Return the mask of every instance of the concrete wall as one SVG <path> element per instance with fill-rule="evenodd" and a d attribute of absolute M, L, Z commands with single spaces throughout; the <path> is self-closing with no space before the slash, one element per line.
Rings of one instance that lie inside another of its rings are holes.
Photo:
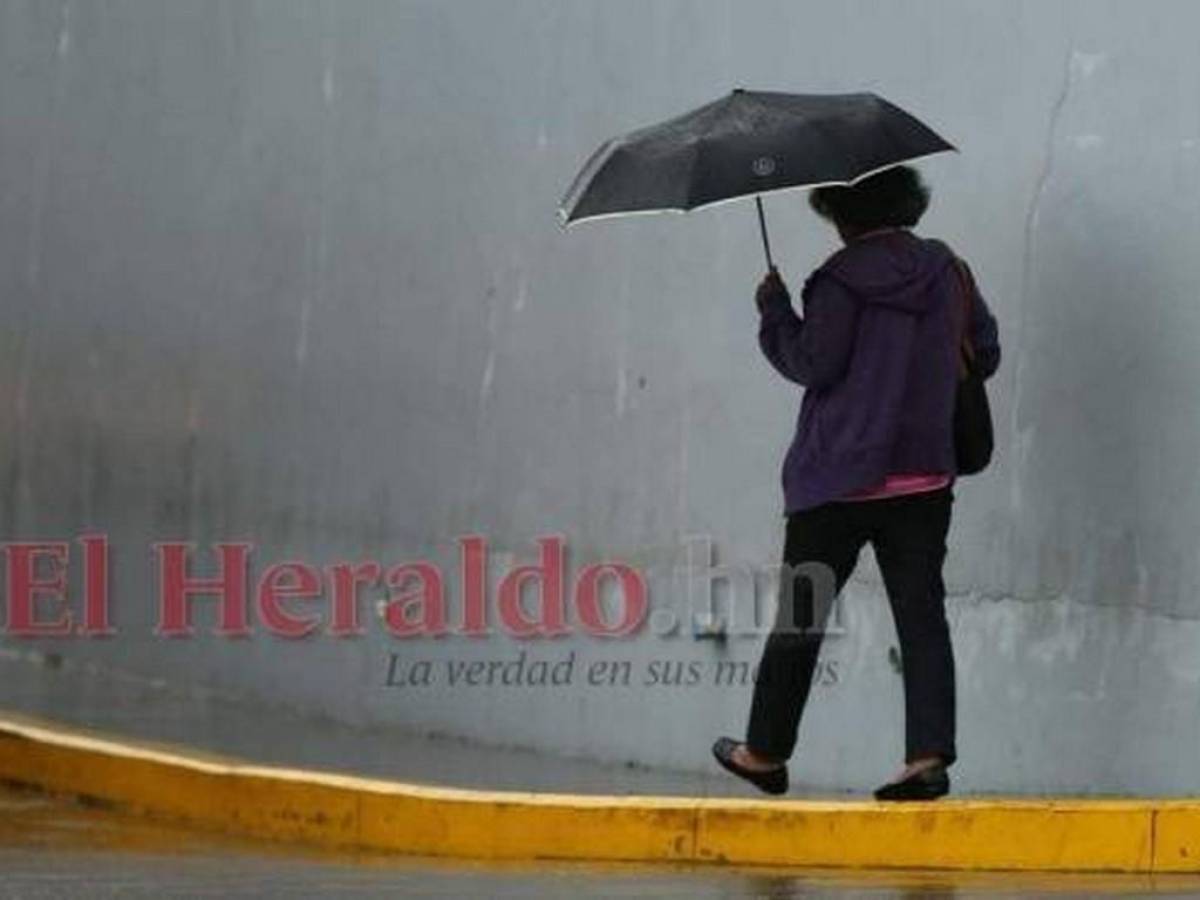
<path fill-rule="evenodd" d="M 156 639 L 153 540 L 254 540 L 256 567 L 280 559 L 435 558 L 453 574 L 455 535 L 486 534 L 499 572 L 539 534 L 563 533 L 574 564 L 625 556 L 650 569 L 654 608 L 687 612 L 680 586 L 665 574 L 689 535 L 710 535 L 722 561 L 761 568 L 776 560 L 782 535 L 777 472 L 799 397 L 756 353 L 752 290 L 763 268 L 752 204 L 558 229 L 554 208 L 571 175 L 603 137 L 697 106 L 738 86 L 787 90 L 877 90 L 922 116 L 963 150 L 923 165 L 936 197 L 922 231 L 947 238 L 970 259 L 1000 320 L 1007 359 L 992 388 L 1001 442 L 996 466 L 960 487 L 947 578 L 960 678 L 960 785 L 970 790 L 1198 791 L 1200 733 L 1200 481 L 1194 475 L 1200 432 L 1200 256 L 1200 64 L 1195 3 L 1178 2 L 578 2 L 2 0 L 0 17 L 0 538 L 71 538 L 89 529 L 110 534 L 115 639 L 44 641 L 54 651 L 179 681 L 201 683 L 362 723 L 384 722 L 600 758 L 704 769 L 711 737 L 743 728 L 749 690 L 637 685 L 652 660 L 757 659 L 758 637 L 705 642 L 646 633 L 634 641 L 391 640 L 375 620 L 360 639 Z M 902 752 L 901 692 L 885 600 L 868 553 L 845 599 L 846 632 L 827 643 L 833 670 L 806 716 L 794 777 L 819 786 L 868 786 L 892 771 Z M 389 660 L 512 659 L 520 649 L 547 660 L 578 654 L 571 688 L 386 687 Z M 835 245 L 794 192 L 766 201 L 779 264 L 793 285 Z M 628 687 L 587 687 L 579 673 L 590 659 L 629 659 L 636 675 Z"/>

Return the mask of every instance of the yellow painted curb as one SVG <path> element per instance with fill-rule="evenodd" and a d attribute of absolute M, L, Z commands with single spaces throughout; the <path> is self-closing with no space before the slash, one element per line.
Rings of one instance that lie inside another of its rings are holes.
<path fill-rule="evenodd" d="M 243 835 L 423 855 L 496 859 L 557 859 L 842 867 L 889 867 L 1063 871 L 1200 872 L 1200 800 L 945 799 L 934 803 L 880 804 L 869 801 L 779 801 L 498 792 L 442 788 L 250 764 L 215 756 L 93 735 L 22 716 L 0 717 L 0 780 L 100 800 L 131 811 Z"/>

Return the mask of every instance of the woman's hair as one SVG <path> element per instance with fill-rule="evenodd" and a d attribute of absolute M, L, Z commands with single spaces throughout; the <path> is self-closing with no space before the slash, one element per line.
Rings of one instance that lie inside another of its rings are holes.
<path fill-rule="evenodd" d="M 851 186 L 831 186 L 814 189 L 809 195 L 809 204 L 818 215 L 836 225 L 858 231 L 890 227 L 914 227 L 929 206 L 930 192 L 915 169 L 902 165 L 887 169 L 862 180 Z"/>

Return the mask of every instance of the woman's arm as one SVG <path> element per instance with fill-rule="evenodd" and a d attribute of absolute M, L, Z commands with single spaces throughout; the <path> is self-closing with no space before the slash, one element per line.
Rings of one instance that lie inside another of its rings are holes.
<path fill-rule="evenodd" d="M 805 316 L 802 320 L 794 311 L 788 290 L 777 272 L 772 272 L 759 285 L 756 297 L 760 314 L 759 345 L 766 358 L 783 377 L 808 388 L 822 389 L 837 383 L 845 373 L 853 346 L 859 305 L 852 296 L 831 277 L 814 277 L 805 286 Z"/>

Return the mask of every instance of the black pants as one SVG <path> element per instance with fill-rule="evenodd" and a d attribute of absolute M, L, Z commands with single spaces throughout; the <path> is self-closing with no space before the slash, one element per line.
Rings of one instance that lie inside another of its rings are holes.
<path fill-rule="evenodd" d="M 850 577 L 864 543 L 872 543 L 895 620 L 902 660 L 906 723 L 906 761 L 934 755 L 942 756 L 948 765 L 955 760 L 955 684 L 953 655 L 944 609 L 945 589 L 942 574 L 953 496 L 950 487 L 942 490 L 880 500 L 831 503 L 788 516 L 778 619 L 769 636 L 757 674 L 746 744 L 760 755 L 787 760 L 794 751 L 800 719 L 808 697 L 832 600 Z"/>

